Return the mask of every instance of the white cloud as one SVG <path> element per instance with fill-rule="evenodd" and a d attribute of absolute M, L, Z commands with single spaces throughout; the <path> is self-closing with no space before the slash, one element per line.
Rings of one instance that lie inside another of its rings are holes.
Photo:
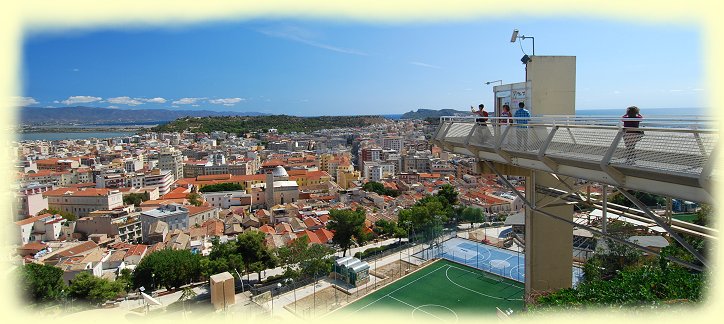
<path fill-rule="evenodd" d="M 326 44 L 311 39 L 317 36 L 312 32 L 295 26 L 280 26 L 280 27 L 258 30 L 258 32 L 268 36 L 286 39 L 290 40 L 311 46 L 337 52 L 347 54 L 366 56 L 369 54 L 357 50 L 338 47 Z"/>
<path fill-rule="evenodd" d="M 178 100 L 171 102 L 174 104 L 194 104 L 201 100 L 206 99 L 204 98 L 182 98 Z"/>
<path fill-rule="evenodd" d="M 103 99 L 99 97 L 87 96 L 72 96 L 67 99 L 60 102 L 66 105 L 70 105 L 82 103 L 87 103 L 96 102 L 101 100 Z"/>
<path fill-rule="evenodd" d="M 165 103 L 167 100 L 163 98 L 159 97 L 155 97 L 155 98 L 148 99 L 144 99 L 144 101 L 151 103 Z"/>
<path fill-rule="evenodd" d="M 61 102 L 57 100 L 54 100 L 53 103 L 57 103 L 56 104 Z"/>
<path fill-rule="evenodd" d="M 107 107 L 108 108 L 115 108 L 113 109 L 118 108 L 120 107 L 117 106 L 112 105 Z"/>
<path fill-rule="evenodd" d="M 143 103 L 142 99 L 135 98 L 131 98 L 127 96 L 124 96 L 120 97 L 108 98 L 106 101 L 113 104 L 120 104 L 132 106 L 135 106 L 143 104 Z"/>
<path fill-rule="evenodd" d="M 425 63 L 413 61 L 412 61 L 408 63 L 419 66 L 429 68 L 437 69 L 441 69 L 441 67 Z"/>
<path fill-rule="evenodd" d="M 173 105 L 170 107 L 177 108 L 180 106 L 174 105 Z"/>
<path fill-rule="evenodd" d="M 39 104 L 39 102 L 33 98 L 31 97 L 13 97 L 15 105 L 21 107 Z"/>
<path fill-rule="evenodd" d="M 228 98 L 212 99 L 208 101 L 209 103 L 214 104 L 221 104 L 227 106 L 233 106 L 233 105 L 242 101 L 245 101 L 246 99 L 236 97 L 238 98 Z"/>
<path fill-rule="evenodd" d="M 77 68 L 75 68 L 71 71 L 76 72 L 81 71 Z"/>
<path fill-rule="evenodd" d="M 193 104 L 190 106 L 195 107 L 199 107 L 199 105 L 197 104 Z"/>

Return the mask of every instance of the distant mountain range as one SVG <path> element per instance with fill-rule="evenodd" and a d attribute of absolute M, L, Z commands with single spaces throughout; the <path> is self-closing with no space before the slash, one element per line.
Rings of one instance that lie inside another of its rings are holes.
<path fill-rule="evenodd" d="M 179 118 L 186 117 L 229 116 L 257 116 L 270 115 L 265 113 L 253 112 L 240 112 L 197 110 L 140 109 L 134 110 L 127 110 L 92 107 L 78 106 L 74 107 L 49 108 L 33 107 L 24 107 L 20 109 L 20 123 L 32 125 L 83 124 L 127 123 L 156 122 L 168 122 Z"/>
<path fill-rule="evenodd" d="M 399 119 L 415 119 L 438 118 L 444 116 L 472 115 L 470 111 L 462 111 L 451 109 L 432 110 L 430 109 L 419 109 L 416 111 L 411 111 L 403 114 Z"/>

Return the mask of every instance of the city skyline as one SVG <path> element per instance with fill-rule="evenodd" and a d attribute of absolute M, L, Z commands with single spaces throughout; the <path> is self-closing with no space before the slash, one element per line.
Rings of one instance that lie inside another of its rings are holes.
<path fill-rule="evenodd" d="M 23 42 L 23 97 L 17 98 L 18 105 L 47 107 L 86 106 L 125 109 L 148 109 L 207 110 L 297 115 L 302 116 L 329 115 L 396 114 L 419 109 L 465 109 L 480 102 L 492 107 L 492 86 L 484 82 L 502 79 L 503 83 L 522 82 L 526 73 L 519 59 L 523 54 L 532 55 L 532 42 L 527 39 L 511 44 L 509 35 L 515 27 L 523 35 L 536 37 L 536 55 L 572 55 L 577 57 L 576 110 L 618 108 L 634 105 L 644 108 L 705 107 L 707 102 L 703 79 L 701 32 L 694 26 L 645 24 L 599 19 L 528 19 L 520 22 L 502 18 L 480 19 L 454 21 L 386 24 L 332 22 L 328 20 L 262 19 L 244 21 L 203 23 L 179 27 L 149 27 L 129 29 L 107 29 L 58 34 L 31 33 Z"/>

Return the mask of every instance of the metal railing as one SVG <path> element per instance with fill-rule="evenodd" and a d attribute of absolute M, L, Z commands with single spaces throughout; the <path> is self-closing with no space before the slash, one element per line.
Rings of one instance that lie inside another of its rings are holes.
<path fill-rule="evenodd" d="M 709 187 L 713 170 L 713 155 L 719 139 L 718 121 L 710 117 L 690 116 L 664 117 L 647 117 L 643 119 L 625 119 L 609 116 L 576 116 L 557 115 L 553 116 L 533 116 L 529 118 L 511 118 L 491 117 L 485 122 L 476 122 L 477 117 L 441 117 L 441 123 L 432 139 L 448 151 L 454 147 L 463 148 L 477 157 L 479 151 L 487 152 L 487 159 L 498 162 L 514 164 L 513 157 L 539 162 L 554 173 L 560 165 L 586 164 L 588 168 L 606 169 L 610 167 L 627 168 L 631 172 L 643 172 L 665 176 L 670 175 L 694 179 L 701 188 Z M 624 127 L 623 122 L 629 120 L 640 121 L 639 128 Z"/>

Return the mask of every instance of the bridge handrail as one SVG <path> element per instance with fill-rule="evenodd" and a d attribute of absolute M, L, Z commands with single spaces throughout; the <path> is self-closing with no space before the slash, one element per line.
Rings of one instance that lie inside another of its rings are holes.
<path fill-rule="evenodd" d="M 558 115 L 538 115 L 540 116 L 522 117 L 488 117 L 488 123 L 496 126 L 511 125 L 523 127 L 526 126 L 549 126 L 580 128 L 578 127 L 609 129 L 616 128 L 618 129 L 623 128 L 623 121 L 640 121 L 640 128 L 653 131 L 663 131 L 667 132 L 684 130 L 688 131 L 703 132 L 710 133 L 719 131 L 715 124 L 719 120 L 709 117 L 691 116 L 695 118 L 688 118 L 684 116 L 647 117 L 643 119 L 614 117 L 609 116 L 603 117 L 590 117 Z M 474 116 L 444 116 L 440 118 L 440 122 L 476 123 L 476 119 L 481 118 Z M 499 122 L 502 120 L 512 120 L 512 123 Z M 517 123 L 518 120 L 524 120 L 528 123 Z"/>

